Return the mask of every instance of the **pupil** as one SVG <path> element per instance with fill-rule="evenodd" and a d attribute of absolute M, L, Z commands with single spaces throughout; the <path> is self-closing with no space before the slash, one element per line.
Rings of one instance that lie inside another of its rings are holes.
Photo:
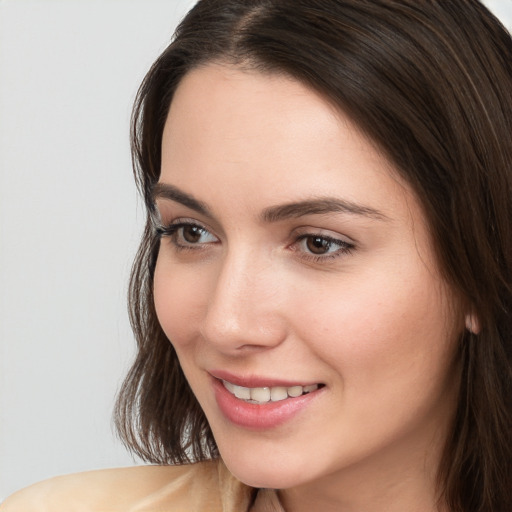
<path fill-rule="evenodd" d="M 330 246 L 330 242 L 320 237 L 312 237 L 307 239 L 307 247 L 309 251 L 315 254 L 323 254 L 328 251 Z"/>
<path fill-rule="evenodd" d="M 192 243 L 196 243 L 200 240 L 201 234 L 201 229 L 195 226 L 185 226 L 183 229 L 183 237 L 187 242 Z"/>

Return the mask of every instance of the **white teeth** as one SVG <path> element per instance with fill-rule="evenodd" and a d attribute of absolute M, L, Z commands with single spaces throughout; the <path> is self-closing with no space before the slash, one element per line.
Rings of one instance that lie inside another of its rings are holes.
<path fill-rule="evenodd" d="M 248 388 L 243 387 L 239 386 L 234 386 L 234 394 L 236 397 L 241 399 L 248 400 L 251 398 L 251 390 Z"/>
<path fill-rule="evenodd" d="M 233 394 L 234 394 L 235 389 L 235 385 L 227 381 L 223 381 L 224 386 Z"/>
<path fill-rule="evenodd" d="M 271 401 L 275 402 L 276 401 L 280 401 L 285 399 L 289 397 L 288 396 L 287 388 L 283 387 L 272 387 L 271 390 L 270 397 Z"/>
<path fill-rule="evenodd" d="M 291 397 L 297 397 L 302 395 L 303 391 L 303 387 L 301 386 L 292 386 L 294 387 L 289 387 L 287 390 L 287 394 Z"/>
<path fill-rule="evenodd" d="M 251 391 L 251 399 L 258 402 L 268 402 L 271 398 L 271 392 L 270 388 L 266 387 L 262 387 L 264 388 L 252 388 Z"/>
<path fill-rule="evenodd" d="M 268 387 L 248 388 L 235 385 L 227 381 L 223 380 L 223 384 L 227 390 L 238 398 L 244 400 L 254 403 L 266 403 L 270 401 L 279 401 L 284 400 L 290 397 L 297 397 L 309 393 L 318 389 L 319 385 L 317 384 L 305 386 L 298 386 L 284 387 L 282 386 Z"/>

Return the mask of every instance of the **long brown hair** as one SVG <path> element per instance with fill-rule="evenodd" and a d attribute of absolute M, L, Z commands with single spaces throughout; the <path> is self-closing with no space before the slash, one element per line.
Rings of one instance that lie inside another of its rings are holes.
<path fill-rule="evenodd" d="M 182 372 L 174 350 L 157 322 L 153 301 L 153 274 L 159 243 L 149 219 L 154 208 L 150 191 L 159 178 L 163 127 L 176 88 L 187 71 L 210 61 L 220 61 L 272 73 L 285 73 L 317 91 L 340 108 L 382 150 L 417 195 L 428 220 L 441 270 L 453 289 L 474 311 L 481 326 L 478 334 L 466 332 L 460 341 L 462 372 L 457 410 L 438 473 L 442 497 L 455 512 L 512 512 L 512 39 L 496 18 L 476 0 L 200 0 L 181 23 L 172 42 L 151 68 L 140 88 L 132 116 L 132 148 L 136 180 L 147 206 L 147 224 L 133 269 L 130 290 L 130 312 L 139 352 L 117 401 L 116 420 L 121 437 L 144 460 L 160 463 L 180 463 L 218 457 L 217 447 L 205 417 Z"/>

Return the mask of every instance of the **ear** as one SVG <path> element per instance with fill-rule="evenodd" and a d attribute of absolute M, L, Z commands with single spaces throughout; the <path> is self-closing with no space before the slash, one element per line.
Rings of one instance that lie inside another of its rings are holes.
<path fill-rule="evenodd" d="M 468 313 L 465 317 L 465 326 L 468 331 L 476 335 L 480 333 L 481 327 L 480 321 L 475 313 Z"/>

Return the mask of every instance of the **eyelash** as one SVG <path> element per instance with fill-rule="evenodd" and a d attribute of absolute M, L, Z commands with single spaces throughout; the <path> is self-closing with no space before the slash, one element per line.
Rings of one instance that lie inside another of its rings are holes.
<path fill-rule="evenodd" d="M 319 254 L 319 255 L 303 250 L 302 253 L 302 258 L 316 263 L 328 260 L 332 260 L 344 255 L 350 254 L 355 249 L 355 245 L 343 240 L 328 236 L 315 233 L 306 233 L 299 236 L 292 245 L 296 246 L 302 243 L 307 243 L 308 240 L 316 239 L 329 244 L 329 250 L 332 245 L 338 246 L 338 249 L 332 253 Z"/>
<path fill-rule="evenodd" d="M 315 254 L 307 251 L 305 247 L 300 257 L 305 260 L 317 263 L 335 259 L 343 255 L 349 254 L 355 249 L 355 245 L 349 242 L 329 236 L 316 233 L 303 233 L 295 238 L 291 245 L 294 251 L 300 251 L 299 246 L 309 240 L 316 239 L 329 245 L 329 250 L 333 245 L 339 248 L 332 253 L 320 254 Z M 181 230 L 187 227 L 196 228 L 201 232 L 211 234 L 209 230 L 203 226 L 193 222 L 176 221 L 166 226 L 160 225 L 155 225 L 155 234 L 160 239 L 163 237 L 169 238 L 176 251 L 199 250 L 203 250 L 205 246 L 216 242 L 197 243 L 197 244 L 185 241 L 185 244 L 178 239 Z M 183 238 L 183 233 L 180 237 Z"/>
<path fill-rule="evenodd" d="M 155 232 L 159 238 L 165 237 L 169 237 L 175 249 L 180 251 L 185 250 L 200 250 L 204 244 L 196 244 L 189 242 L 181 243 L 178 239 L 179 231 L 187 227 L 195 228 L 204 233 L 210 233 L 210 231 L 204 227 L 196 223 L 179 221 L 168 225 L 169 226 L 156 225 Z M 182 234 L 180 238 L 184 238 Z"/>

